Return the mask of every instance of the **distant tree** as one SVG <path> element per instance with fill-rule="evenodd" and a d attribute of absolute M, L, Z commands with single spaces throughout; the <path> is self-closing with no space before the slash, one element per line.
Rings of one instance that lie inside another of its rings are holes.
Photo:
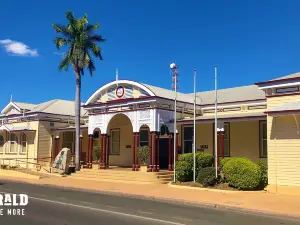
<path fill-rule="evenodd" d="M 76 80 L 75 108 L 75 124 L 76 130 L 75 151 L 75 155 L 76 171 L 80 170 L 79 154 L 80 142 L 81 101 L 81 76 L 84 75 L 84 70 L 88 69 L 91 76 L 96 68 L 93 60 L 91 55 L 102 60 L 101 50 L 98 44 L 106 40 L 100 35 L 94 32 L 99 28 L 99 24 L 88 24 L 88 19 L 85 13 L 82 19 L 75 18 L 73 12 L 67 12 L 65 13 L 68 23 L 69 24 L 64 25 L 56 24 L 52 24 L 55 30 L 59 35 L 54 40 L 57 49 L 59 50 L 64 47 L 67 47 L 68 49 L 59 65 L 59 71 L 65 70 L 67 71 L 70 65 L 72 66 L 75 74 Z"/>

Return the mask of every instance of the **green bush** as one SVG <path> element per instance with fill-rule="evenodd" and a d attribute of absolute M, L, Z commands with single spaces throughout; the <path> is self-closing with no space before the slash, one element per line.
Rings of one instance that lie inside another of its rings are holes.
<path fill-rule="evenodd" d="M 227 162 L 226 163 L 223 168 L 224 175 L 226 180 L 229 184 L 230 185 L 238 189 L 248 190 L 251 189 L 255 189 L 260 184 L 261 178 L 261 170 L 259 166 L 250 160 L 246 158 L 233 158 Z"/>
<path fill-rule="evenodd" d="M 203 168 L 207 167 L 211 167 L 213 164 L 213 155 L 209 153 L 205 153 L 201 152 L 202 153 L 196 153 L 196 173 L 202 169 Z M 193 155 L 193 153 L 186 153 L 184 154 L 180 154 L 178 158 L 178 161 L 184 161 L 189 163 L 192 169 L 193 169 L 194 160 Z"/>
<path fill-rule="evenodd" d="M 175 175 L 176 181 L 181 182 L 191 181 L 192 180 L 193 172 L 192 164 L 188 163 L 190 162 L 182 161 L 177 161 L 175 167 Z"/>
<path fill-rule="evenodd" d="M 220 170 L 222 170 L 225 164 L 226 163 L 233 158 L 227 157 L 229 158 L 224 158 L 220 160 Z"/>
<path fill-rule="evenodd" d="M 148 164 L 150 155 L 150 151 L 149 146 L 142 146 L 141 148 L 141 145 L 138 149 L 138 155 L 139 163 L 142 165 L 146 165 Z"/>
<path fill-rule="evenodd" d="M 203 185 L 203 187 L 212 186 L 216 184 L 217 180 L 215 174 L 215 168 L 211 167 L 206 167 L 202 169 L 198 172 L 197 181 L 197 182 Z"/>
<path fill-rule="evenodd" d="M 195 170 L 199 171 L 203 168 L 210 167 L 213 165 L 214 158 L 212 154 L 208 153 L 200 152 L 202 153 L 197 153 L 196 156 L 196 167 L 197 169 Z"/>
<path fill-rule="evenodd" d="M 255 163 L 260 167 L 261 171 L 261 181 L 259 185 L 259 186 L 261 189 L 265 188 L 268 184 L 268 165 L 266 160 L 259 160 Z"/>
<path fill-rule="evenodd" d="M 94 146 L 93 149 L 93 160 L 95 161 L 99 161 L 101 157 L 101 156 L 100 152 L 101 148 L 100 146 Z"/>

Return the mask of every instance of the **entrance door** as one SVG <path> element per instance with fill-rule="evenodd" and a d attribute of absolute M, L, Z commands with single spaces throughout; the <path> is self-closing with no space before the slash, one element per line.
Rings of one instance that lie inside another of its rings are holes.
<path fill-rule="evenodd" d="M 168 138 L 163 138 L 159 139 L 159 168 L 162 169 L 168 169 Z"/>

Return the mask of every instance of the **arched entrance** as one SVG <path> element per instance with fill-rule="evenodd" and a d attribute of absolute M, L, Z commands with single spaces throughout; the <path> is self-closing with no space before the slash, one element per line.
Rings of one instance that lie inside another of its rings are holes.
<path fill-rule="evenodd" d="M 126 115 L 122 114 L 116 114 L 110 119 L 107 129 L 107 150 L 109 158 L 109 166 L 131 167 L 133 163 L 133 149 L 134 145 L 133 140 L 133 128 L 132 124 L 130 120 Z"/>
<path fill-rule="evenodd" d="M 167 126 L 163 124 L 160 129 L 159 147 L 159 168 L 162 169 L 169 169 L 169 163 L 170 165 L 169 158 L 169 154 L 170 154 L 169 150 L 170 140 L 169 142 L 170 137 L 170 133 L 168 128 Z"/>

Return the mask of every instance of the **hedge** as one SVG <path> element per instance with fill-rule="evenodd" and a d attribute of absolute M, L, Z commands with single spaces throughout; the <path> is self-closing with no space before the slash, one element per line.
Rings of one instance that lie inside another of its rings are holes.
<path fill-rule="evenodd" d="M 220 160 L 220 170 L 222 170 L 225 164 L 226 163 L 233 158 L 227 157 L 229 158 L 224 158 Z"/>
<path fill-rule="evenodd" d="M 223 168 L 223 172 L 226 180 L 229 184 L 230 185 L 238 189 L 247 190 L 251 189 L 255 189 L 260 184 L 261 178 L 261 170 L 259 166 L 250 160 L 246 158 L 231 158 L 230 160 L 226 162 Z"/>
<path fill-rule="evenodd" d="M 182 161 L 177 161 L 175 167 L 175 175 L 176 181 L 181 182 L 191 181 L 192 180 L 193 172 L 192 164 L 188 163 L 190 162 Z"/>
<path fill-rule="evenodd" d="M 259 186 L 261 189 L 265 188 L 268 184 L 268 165 L 266 160 L 259 160 L 255 163 L 260 167 L 261 171 L 261 181 L 259 185 Z"/>
<path fill-rule="evenodd" d="M 212 186 L 216 184 L 217 180 L 215 176 L 215 168 L 213 167 L 207 167 L 202 169 L 201 169 L 198 174 L 197 178 L 197 182 L 203 185 L 203 187 Z"/>

